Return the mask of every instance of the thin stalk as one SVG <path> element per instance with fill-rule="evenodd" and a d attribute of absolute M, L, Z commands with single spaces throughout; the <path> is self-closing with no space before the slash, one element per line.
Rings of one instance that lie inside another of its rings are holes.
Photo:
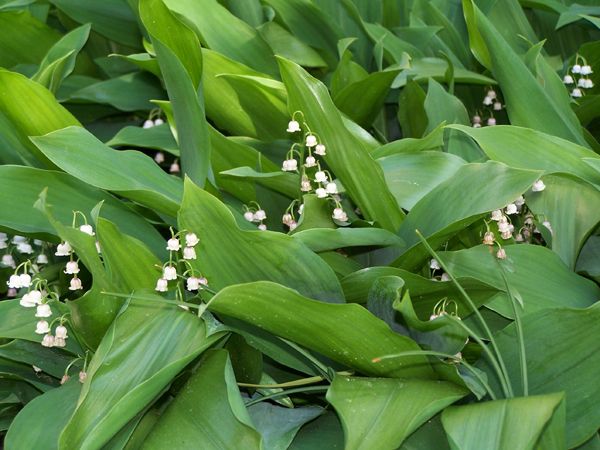
<path fill-rule="evenodd" d="M 515 324 L 517 332 L 517 338 L 519 346 L 519 351 L 520 361 L 523 392 L 524 396 L 528 396 L 528 375 L 526 355 L 524 336 L 521 318 L 517 306 L 517 302 L 511 291 L 502 265 L 498 262 L 503 280 L 512 305 L 515 317 Z"/>
<path fill-rule="evenodd" d="M 252 400 L 246 403 L 245 406 L 248 407 L 261 402 L 269 399 L 288 395 L 289 394 L 304 392 L 310 392 L 327 391 L 329 388 L 329 386 L 313 386 L 311 387 L 307 387 L 295 388 L 274 393 Z"/>
<path fill-rule="evenodd" d="M 499 379 L 503 386 L 503 389 L 508 397 L 514 397 L 512 388 L 504 362 L 493 335 L 486 322 L 473 301 L 453 275 L 448 269 L 446 265 L 436 253 L 419 231 L 415 230 L 422 243 L 428 251 L 439 263 L 442 268 L 448 275 L 451 280 L 465 299 L 471 309 L 480 322 L 489 339 L 496 356 L 491 355 L 486 345 L 482 347 L 490 359 L 490 361 L 494 366 L 499 376 Z M 481 344 L 481 340 L 474 335 L 473 337 Z M 461 325 L 468 329 L 464 324 Z"/>
<path fill-rule="evenodd" d="M 322 376 L 315 376 L 282 383 L 274 384 L 260 384 L 242 383 L 238 382 L 237 385 L 243 387 L 249 387 L 263 389 L 270 389 L 291 387 L 307 385 L 325 381 L 325 378 Z M 337 372 L 338 375 L 350 376 L 353 373 L 348 371 L 344 371 L 342 372 Z"/>
<path fill-rule="evenodd" d="M 473 374 L 484 387 L 492 400 L 496 400 L 497 398 L 495 394 L 489 385 L 481 375 L 476 371 L 474 367 L 462 359 L 452 355 L 440 352 L 432 351 L 423 350 L 419 351 L 413 351 L 403 352 L 396 354 L 386 355 L 373 359 L 374 364 L 375 363 L 385 359 L 391 359 L 406 356 L 418 356 L 422 355 L 435 356 L 447 358 L 457 361 Z"/>
<path fill-rule="evenodd" d="M 327 367 L 320 361 L 307 351 L 293 342 L 288 340 L 284 338 L 278 337 L 283 341 L 301 354 L 314 364 L 318 371 L 321 372 L 322 376 L 329 381 L 331 381 L 329 371 Z"/>

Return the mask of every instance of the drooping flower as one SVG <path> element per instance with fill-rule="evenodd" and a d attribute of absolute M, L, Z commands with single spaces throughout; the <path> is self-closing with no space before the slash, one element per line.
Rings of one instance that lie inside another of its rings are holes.
<path fill-rule="evenodd" d="M 56 256 L 70 256 L 71 252 L 72 252 L 72 248 L 69 243 L 65 241 L 65 242 L 61 243 L 57 245 L 57 250 L 55 253 Z"/>
<path fill-rule="evenodd" d="M 594 84 L 592 80 L 590 79 L 585 79 L 584 82 L 584 86 L 582 86 L 586 89 L 590 89 L 594 87 Z"/>
<path fill-rule="evenodd" d="M 79 382 L 83 384 L 86 381 L 87 377 L 87 372 L 83 371 L 80 371 L 78 376 Z"/>
<path fill-rule="evenodd" d="M 200 278 L 196 277 L 188 277 L 186 281 L 186 289 L 189 291 L 194 291 L 200 289 Z"/>
<path fill-rule="evenodd" d="M 21 287 L 30 287 L 32 279 L 30 275 L 26 273 L 22 273 L 24 274 L 20 274 L 19 277 Z"/>
<path fill-rule="evenodd" d="M 55 332 L 55 338 L 59 338 L 66 339 L 68 338 L 68 331 L 66 327 L 62 325 L 60 325 L 56 327 Z"/>
<path fill-rule="evenodd" d="M 313 167 L 314 167 L 317 165 L 316 160 L 313 156 L 310 155 L 306 158 L 304 166 L 308 168 Z"/>
<path fill-rule="evenodd" d="M 291 158 L 283 161 L 282 168 L 283 171 L 296 171 L 298 167 L 298 161 L 295 159 Z"/>
<path fill-rule="evenodd" d="M 574 98 L 579 98 L 583 96 L 582 91 L 578 88 L 576 88 L 572 90 L 571 95 Z"/>
<path fill-rule="evenodd" d="M 167 292 L 168 290 L 168 280 L 167 280 L 163 278 L 159 278 L 157 281 L 156 285 L 155 290 L 159 292 Z"/>
<path fill-rule="evenodd" d="M 505 209 L 506 214 L 509 215 L 516 214 L 517 212 L 517 205 L 513 203 L 511 203 L 507 205 Z"/>
<path fill-rule="evenodd" d="M 56 336 L 55 335 L 53 347 L 59 347 L 61 348 L 66 346 L 66 340 L 63 338 Z"/>
<path fill-rule="evenodd" d="M 61 379 L 60 382 L 61 385 L 63 385 L 67 382 L 69 381 L 70 377 L 69 375 L 65 374 L 64 374 Z"/>
<path fill-rule="evenodd" d="M 532 187 L 532 191 L 535 192 L 540 192 L 544 190 L 546 186 L 542 180 L 537 180 L 533 185 Z"/>
<path fill-rule="evenodd" d="M 172 173 L 179 173 L 180 171 L 180 167 L 178 162 L 176 161 L 174 161 L 171 165 L 169 169 L 169 172 Z"/>
<path fill-rule="evenodd" d="M 576 64 L 572 66 L 571 71 L 572 73 L 576 74 L 580 74 L 582 69 L 581 65 L 577 64 Z"/>
<path fill-rule="evenodd" d="M 154 126 L 154 122 L 152 120 L 148 119 L 146 120 L 145 120 L 142 127 L 143 129 L 147 129 L 152 127 Z"/>
<path fill-rule="evenodd" d="M 256 211 L 253 216 L 253 220 L 258 222 L 259 221 L 265 220 L 267 217 L 266 213 L 264 210 L 260 209 Z"/>
<path fill-rule="evenodd" d="M 500 210 L 493 210 L 491 214 L 491 219 L 495 221 L 499 221 L 502 219 L 503 215 L 502 211 Z"/>
<path fill-rule="evenodd" d="M 199 243 L 199 239 L 195 233 L 187 233 L 185 237 L 186 245 L 188 247 L 193 247 L 197 245 Z"/>
<path fill-rule="evenodd" d="M 323 171 L 317 171 L 315 174 L 315 181 L 321 183 L 326 183 L 328 180 L 327 174 Z"/>
<path fill-rule="evenodd" d="M 9 281 L 7 283 L 8 287 L 11 288 L 18 289 L 22 287 L 20 275 L 14 274 L 9 277 Z"/>
<path fill-rule="evenodd" d="M 494 102 L 493 107 L 493 109 L 497 111 L 502 110 L 502 104 L 499 102 Z"/>
<path fill-rule="evenodd" d="M 53 347 L 54 345 L 54 336 L 50 334 L 46 334 L 43 338 L 41 345 L 45 347 Z"/>
<path fill-rule="evenodd" d="M 179 251 L 181 247 L 180 242 L 178 238 L 173 237 L 167 241 L 167 245 L 166 249 L 170 251 Z"/>
<path fill-rule="evenodd" d="M 325 188 L 328 194 L 337 194 L 338 192 L 337 186 L 336 183 L 332 182 L 328 182 L 330 183 L 327 183 L 326 188 Z"/>
<path fill-rule="evenodd" d="M 17 244 L 17 251 L 22 254 L 32 254 L 34 251 L 32 247 L 29 243 L 25 242 L 19 242 L 21 243 Z"/>
<path fill-rule="evenodd" d="M 489 126 L 495 126 L 496 124 L 496 119 L 494 117 L 490 117 L 489 119 L 488 117 L 487 124 Z"/>
<path fill-rule="evenodd" d="M 261 231 L 265 231 L 267 230 L 267 226 L 264 224 L 260 224 L 259 226 L 258 224 L 258 229 Z"/>
<path fill-rule="evenodd" d="M 494 233 L 489 231 L 484 234 L 483 243 L 483 244 L 488 245 L 494 245 L 494 239 L 495 241 Z"/>
<path fill-rule="evenodd" d="M 338 207 L 333 210 L 332 218 L 339 221 L 343 222 L 347 222 L 348 218 L 346 213 L 342 208 Z"/>
<path fill-rule="evenodd" d="M 315 154 L 319 155 L 320 156 L 325 156 L 326 154 L 326 146 L 322 144 L 318 144 L 315 148 Z"/>
<path fill-rule="evenodd" d="M 316 146 L 318 142 L 316 136 L 310 134 L 306 136 L 306 138 L 305 145 L 308 147 L 312 147 Z"/>
<path fill-rule="evenodd" d="M 36 261 L 36 263 L 41 265 L 42 264 L 46 264 L 50 261 L 48 261 L 48 257 L 45 254 L 41 253 L 37 256 Z"/>
<path fill-rule="evenodd" d="M 12 255 L 10 254 L 4 254 L 2 257 L 2 264 L 9 267 L 16 268 L 16 264 L 14 259 Z"/>
<path fill-rule="evenodd" d="M 563 83 L 569 85 L 574 83 L 574 80 L 572 76 L 568 74 L 566 75 L 565 75 L 563 79 Z"/>
<path fill-rule="evenodd" d="M 441 267 L 439 263 L 436 259 L 431 259 L 429 265 L 430 269 L 434 270 L 438 270 L 442 268 Z"/>
<path fill-rule="evenodd" d="M 525 204 L 525 200 L 523 196 L 521 194 L 513 203 L 518 207 L 520 207 Z"/>
<path fill-rule="evenodd" d="M 166 280 L 176 280 L 177 278 L 177 271 L 176 267 L 169 265 L 168 265 L 163 268 L 163 278 Z"/>
<path fill-rule="evenodd" d="M 79 227 L 79 230 L 91 236 L 94 236 L 95 234 L 92 226 L 88 224 L 84 224 Z"/>
<path fill-rule="evenodd" d="M 300 125 L 298 121 L 293 120 L 288 123 L 287 131 L 286 129 L 286 131 L 290 133 L 294 133 L 300 131 L 301 131 Z"/>
<path fill-rule="evenodd" d="M 75 261 L 70 261 L 66 263 L 66 268 L 64 271 L 65 274 L 76 274 L 80 272 L 80 270 L 77 262 Z"/>
<path fill-rule="evenodd" d="M 81 281 L 78 277 L 74 276 L 70 281 L 70 285 L 68 289 L 73 291 L 82 289 L 82 285 Z"/>
<path fill-rule="evenodd" d="M 306 178 L 303 178 L 301 182 L 301 185 L 300 190 L 303 192 L 309 192 L 312 190 L 312 186 L 310 180 Z"/>
<path fill-rule="evenodd" d="M 483 102 L 484 105 L 489 106 L 493 104 L 493 98 L 489 96 L 485 96 L 487 97 L 484 97 Z"/>
<path fill-rule="evenodd" d="M 25 294 L 24 294 L 20 301 L 20 305 L 24 307 L 29 308 L 34 307 L 40 304 L 42 299 L 42 293 L 37 290 L 33 290 Z"/>
<path fill-rule="evenodd" d="M 164 163 L 165 159 L 165 156 L 163 152 L 157 152 L 154 157 L 154 159 L 157 164 L 161 164 Z"/>
<path fill-rule="evenodd" d="M 586 64 L 586 65 L 581 66 L 581 71 L 579 72 L 583 75 L 588 75 L 592 73 L 593 73 L 591 66 Z"/>
<path fill-rule="evenodd" d="M 450 281 L 450 278 L 448 274 L 446 273 L 442 273 L 441 278 L 440 276 L 440 281 L 445 282 Z"/>
<path fill-rule="evenodd" d="M 50 332 L 50 330 L 48 322 L 44 320 L 41 320 L 36 323 L 36 328 L 35 333 L 38 334 L 46 334 Z"/>
<path fill-rule="evenodd" d="M 183 252 L 183 258 L 187 260 L 195 260 L 197 257 L 194 247 L 184 247 Z"/>
<path fill-rule="evenodd" d="M 504 248 L 501 248 L 497 251 L 496 256 L 499 259 L 506 259 L 507 256 L 505 251 Z"/>
<path fill-rule="evenodd" d="M 326 198 L 328 195 L 326 189 L 322 188 L 317 188 L 315 191 L 316 194 L 318 198 Z"/>
<path fill-rule="evenodd" d="M 164 124 L 164 123 L 163 119 L 159 118 L 158 118 L 154 120 L 154 126 L 158 126 Z"/>
<path fill-rule="evenodd" d="M 52 316 L 52 312 L 50 307 L 51 306 L 46 303 L 42 304 L 39 304 L 37 307 L 35 317 L 42 318 L 44 318 Z"/>
<path fill-rule="evenodd" d="M 290 231 L 292 231 L 297 228 L 298 225 L 296 221 L 293 220 L 287 224 L 289 228 Z"/>
<path fill-rule="evenodd" d="M 246 211 L 244 214 L 244 219 L 250 222 L 252 222 L 254 219 L 254 213 L 251 211 Z"/>

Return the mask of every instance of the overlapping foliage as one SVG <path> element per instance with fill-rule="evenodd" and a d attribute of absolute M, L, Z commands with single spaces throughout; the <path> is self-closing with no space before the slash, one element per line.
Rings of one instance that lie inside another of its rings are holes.
<path fill-rule="evenodd" d="M 266 449 L 599 449 L 600 416 L 598 329 L 600 325 L 600 95 L 600 8 L 593 1 L 560 0 L 0 0 L 0 280 L 0 350 L 0 428 L 6 449 L 135 449 L 139 448 Z"/>

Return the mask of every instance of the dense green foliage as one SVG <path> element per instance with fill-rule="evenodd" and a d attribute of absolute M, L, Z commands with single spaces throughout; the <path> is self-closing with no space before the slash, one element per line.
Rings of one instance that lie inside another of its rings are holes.
<path fill-rule="evenodd" d="M 0 0 L 0 431 L 6 449 L 374 449 L 530 450 L 599 449 L 600 299 L 600 8 L 595 0 L 274 0 Z"/>

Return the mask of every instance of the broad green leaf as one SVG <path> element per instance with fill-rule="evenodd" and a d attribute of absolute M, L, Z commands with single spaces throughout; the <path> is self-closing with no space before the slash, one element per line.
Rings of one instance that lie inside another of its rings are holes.
<path fill-rule="evenodd" d="M 311 406 L 287 408 L 270 404 L 266 402 L 263 402 L 250 406 L 248 410 L 255 426 L 262 436 L 264 444 L 262 448 L 268 448 L 274 450 L 284 450 L 288 448 L 301 426 L 319 416 L 323 413 L 324 409 L 318 406 Z"/>
<path fill-rule="evenodd" d="M 277 76 L 277 69 L 271 49 L 255 29 L 232 14 L 215 0 L 205 0 L 201 3 L 190 0 L 165 0 L 166 5 L 181 17 L 195 31 L 203 45 L 208 48 L 260 71 L 273 76 Z M 222 32 L 227 29 L 227 33 Z"/>
<path fill-rule="evenodd" d="M 455 96 L 445 91 L 443 87 L 432 78 L 430 77 L 427 95 L 424 104 L 424 108 L 428 118 L 428 126 L 426 132 L 430 133 L 442 123 L 449 123 L 470 124 L 469 114 L 462 102 Z"/>
<path fill-rule="evenodd" d="M 65 352 L 57 348 L 46 348 L 40 345 L 41 338 L 38 334 L 36 342 L 20 339 L 15 339 L 6 344 L 0 346 L 0 358 L 7 359 L 16 362 L 38 367 L 47 374 L 59 379 L 63 376 L 65 369 L 73 359 L 73 355 Z M 30 319 L 29 328 L 34 329 L 33 323 L 38 320 L 32 318 L 30 312 Z M 68 342 L 76 339 L 70 329 Z M 70 350 L 75 348 L 75 346 L 71 346 Z"/>
<path fill-rule="evenodd" d="M 466 18 L 467 22 L 476 27 L 488 52 L 489 62 L 484 59 L 479 61 L 490 69 L 502 89 L 508 115 L 512 124 L 535 129 L 544 132 L 569 140 L 583 146 L 587 146 L 575 113 L 571 110 L 559 107 L 559 101 L 550 96 L 521 59 L 503 38 L 496 28 L 474 4 L 471 0 L 463 0 L 463 7 L 467 6 L 472 13 Z M 565 89 L 562 96 L 568 96 Z"/>
<path fill-rule="evenodd" d="M 375 317 L 361 306 L 354 304 L 333 304 L 316 301 L 305 297 L 292 290 L 270 282 L 257 282 L 227 287 L 219 292 L 211 301 L 209 308 L 216 313 L 242 320 L 307 348 L 318 352 L 340 363 L 355 369 L 362 373 L 375 376 L 432 378 L 433 374 L 425 357 L 417 356 L 387 360 L 377 363 L 372 362 L 373 358 L 392 353 L 419 350 L 418 346 L 410 339 L 392 332 L 386 324 Z"/>
<path fill-rule="evenodd" d="M 110 280 L 112 284 L 127 293 L 140 289 L 154 289 L 157 280 L 162 275 L 156 266 L 161 266 L 161 262 L 141 241 L 124 234 L 111 222 L 100 217 L 97 223 L 97 233 L 101 248 L 103 261 L 110 276 Z"/>
<path fill-rule="evenodd" d="M 344 429 L 346 450 L 384 448 L 397 448 L 415 430 L 438 412 L 466 395 L 465 390 L 451 383 L 436 381 L 388 379 L 384 378 L 365 378 L 336 376 L 327 393 L 327 399 L 333 406 L 340 417 Z"/>
<path fill-rule="evenodd" d="M 182 184 L 180 180 L 167 174 L 149 157 L 138 151 L 120 151 L 114 150 L 104 144 L 83 128 L 77 127 L 71 127 L 31 139 L 48 159 L 71 175 L 92 186 L 112 191 L 129 198 L 157 211 L 174 216 L 182 197 Z"/>
<path fill-rule="evenodd" d="M 110 39 L 133 48 L 140 48 L 142 38 L 133 12 L 125 0 L 107 0 L 100 2 L 93 0 L 51 0 L 51 3 L 74 20 L 80 23 L 91 23 L 93 30 Z"/>
<path fill-rule="evenodd" d="M 162 449 L 172 446 L 179 448 L 228 449 L 261 449 L 261 435 L 254 429 L 238 389 L 229 357 L 225 350 L 220 349 L 208 353 L 197 372 L 193 375 L 161 416 L 143 445 L 143 449 Z"/>
<path fill-rule="evenodd" d="M 577 275 L 568 269 L 555 253 L 544 247 L 524 244 L 507 246 L 505 248 L 508 258 L 507 268 L 504 272 L 510 287 L 521 295 L 526 313 L 535 313 L 547 308 L 555 308 L 563 306 L 584 308 L 592 304 L 600 298 L 600 288 L 591 281 Z M 440 256 L 447 265 L 452 274 L 457 277 L 471 277 L 495 287 L 500 290 L 505 290 L 504 282 L 496 259 L 489 251 L 489 247 L 483 245 L 465 250 L 441 253 Z M 500 303 L 496 302 L 489 306 L 509 317 L 514 317 L 512 306 L 505 300 Z"/>
<path fill-rule="evenodd" d="M 162 0 L 145 0 L 140 3 L 140 12 L 141 18 L 151 37 L 172 107 L 174 120 L 177 131 L 176 137 L 181 153 L 182 172 L 203 187 L 207 177 L 212 177 L 210 165 L 210 139 L 205 115 L 201 83 L 202 59 L 199 41 L 192 31 L 175 17 L 164 4 Z"/>
<path fill-rule="evenodd" d="M 565 449 L 564 430 L 564 411 L 565 399 L 562 393 L 554 393 L 542 396 L 524 397 L 493 401 L 475 404 L 451 407 L 442 412 L 442 423 L 447 433 L 452 448 L 458 450 L 478 450 L 482 449 L 497 450 L 511 449 L 518 450 L 534 450 L 540 448 L 551 450 Z M 562 436 L 562 441 L 554 441 L 550 447 L 545 435 L 556 435 Z"/>
<path fill-rule="evenodd" d="M 400 246 L 404 243 L 394 234 L 385 230 L 377 228 L 338 228 L 334 229 L 320 228 L 316 228 L 298 232 L 293 234 L 294 238 L 300 241 L 315 252 L 319 252 L 348 247 L 371 246 Z"/>
<path fill-rule="evenodd" d="M 386 180 L 390 190 L 402 208 L 410 211 L 420 200 L 439 184 L 452 177 L 466 162 L 457 156 L 448 153 L 429 151 L 421 151 L 413 153 L 399 153 L 384 157 L 377 160 L 383 169 Z M 392 149 L 393 143 L 383 146 Z M 399 143 L 405 140 L 395 141 Z"/>
<path fill-rule="evenodd" d="M 252 180 L 275 191 L 283 194 L 290 198 L 298 196 L 300 179 L 296 174 L 292 174 L 280 171 L 276 172 L 258 172 L 248 167 L 238 167 L 236 168 L 220 172 L 220 175 L 227 177 L 232 177 L 239 180 Z"/>
<path fill-rule="evenodd" d="M 34 166 L 43 165 L 49 168 L 55 168 L 29 141 L 28 137 L 42 135 L 69 126 L 80 126 L 79 122 L 63 107 L 57 102 L 52 93 L 37 83 L 28 79 L 21 74 L 0 70 L 0 111 L 12 125 L 13 131 L 20 142 L 30 152 L 21 155 L 29 164 Z"/>
<path fill-rule="evenodd" d="M 566 420 L 567 448 L 572 448 L 583 443 L 596 433 L 600 425 L 600 412 L 596 406 L 600 401 L 600 394 L 596 388 L 596 381 L 600 360 L 599 354 L 594 349 L 600 321 L 600 306 L 596 304 L 588 309 L 580 310 L 563 308 L 546 310 L 524 316 L 522 320 L 528 371 L 529 391 L 530 395 L 539 395 L 564 391 L 566 404 Z M 496 340 L 505 360 L 510 377 L 517 392 L 521 392 L 519 356 L 514 324 L 497 334 Z M 494 381 L 494 375 L 486 368 L 489 377 Z"/>
<path fill-rule="evenodd" d="M 25 10 L 18 11 L 0 11 L 0 28 L 3 32 L 0 36 L 0 67 L 10 68 L 18 64 L 39 64 L 43 59 L 45 54 L 60 37 L 60 33 L 32 16 L 30 12 Z"/>
<path fill-rule="evenodd" d="M 407 270 L 418 267 L 428 255 L 423 248 L 415 231 L 417 228 L 435 249 L 440 245 L 466 226 L 476 221 L 484 213 L 504 207 L 528 189 L 540 177 L 540 172 L 510 168 L 503 164 L 490 161 L 483 164 L 465 164 L 450 178 L 439 184 L 414 205 L 399 231 L 399 236 L 405 240 L 408 249 L 393 265 L 400 265 Z"/>
<path fill-rule="evenodd" d="M 398 100 L 398 112 L 397 116 L 401 129 L 403 138 L 420 138 L 424 136 L 428 121 L 424 106 L 426 94 L 419 84 L 411 80 L 404 87 L 400 92 Z"/>
<path fill-rule="evenodd" d="M 67 423 L 76 406 L 78 397 L 81 390 L 81 385 L 77 380 L 77 375 L 74 375 L 74 379 L 60 387 L 49 391 L 29 402 L 19 413 L 11 425 L 4 441 L 4 445 L 7 450 L 17 450 L 27 448 L 43 448 L 49 450 L 58 450 L 58 439 L 63 428 Z"/>
<path fill-rule="evenodd" d="M 323 59 L 318 52 L 306 44 L 297 37 L 275 22 L 267 22 L 256 29 L 272 49 L 274 54 L 280 55 L 304 67 L 326 67 L 327 63 Z"/>
<path fill-rule="evenodd" d="M 56 92 L 62 82 L 73 70 L 75 66 L 75 62 L 78 52 L 82 49 L 88 38 L 91 26 L 87 24 L 71 31 L 54 44 L 42 61 L 39 68 L 32 78 L 34 80 L 48 88 L 52 92 Z"/>
<path fill-rule="evenodd" d="M 446 450 L 450 450 L 447 438 L 441 423 L 441 414 L 438 414 L 424 424 L 408 437 L 400 448 L 399 450 L 422 450 L 427 449 Z"/>
<path fill-rule="evenodd" d="M 321 55 L 330 67 L 335 67 L 337 51 L 336 45 L 340 37 L 328 17 L 318 7 L 315 3 L 308 0 L 264 0 L 265 4 L 273 8 L 276 13 L 275 20 L 281 25 L 285 26 L 294 35 L 312 47 L 321 50 Z"/>
<path fill-rule="evenodd" d="M 197 250 L 198 259 L 191 264 L 208 278 L 210 285 L 217 290 L 233 284 L 262 280 L 274 281 L 295 289 L 307 296 L 331 302 L 342 302 L 343 296 L 339 284 L 332 270 L 302 243 L 289 236 L 268 231 L 244 231 L 238 228 L 233 216 L 227 207 L 209 193 L 198 188 L 191 181 L 186 180 L 184 198 L 179 214 L 179 228 L 196 233 L 200 239 Z"/>
<path fill-rule="evenodd" d="M 106 104 L 114 107 L 122 111 L 131 112 L 141 110 L 148 110 L 152 108 L 151 100 L 158 100 L 164 98 L 164 92 L 156 81 L 155 78 L 148 74 L 140 72 L 136 72 L 109 79 L 92 84 L 74 92 L 69 96 L 68 100 L 75 102 L 84 102 Z"/>
<path fill-rule="evenodd" d="M 263 8 L 259 0 L 225 0 L 223 3 L 227 8 L 231 12 L 253 27 L 257 27 L 264 22 L 264 15 Z"/>
<path fill-rule="evenodd" d="M 411 80 L 419 83 L 431 78 L 439 82 L 444 82 L 446 78 L 446 74 L 448 67 L 448 62 L 444 59 L 429 57 L 423 58 L 416 58 L 411 61 L 409 69 L 403 70 L 392 84 L 392 89 L 403 87 Z M 457 83 L 464 83 L 480 85 L 492 85 L 497 84 L 495 80 L 489 77 L 462 68 L 456 67 L 454 70 L 454 81 Z"/>
<path fill-rule="evenodd" d="M 400 71 L 398 70 L 387 70 L 382 72 L 376 72 L 371 74 L 366 78 L 348 85 L 337 93 L 333 98 L 334 102 L 339 109 L 355 122 L 364 127 L 370 126 L 380 112 L 384 104 L 392 82 Z"/>
<path fill-rule="evenodd" d="M 81 211 L 89 217 L 92 209 L 100 202 L 104 202 L 103 215 L 120 227 L 122 231 L 143 241 L 155 250 L 160 240 L 160 248 L 165 244 L 159 233 L 140 215 L 110 194 L 88 185 L 65 173 L 17 166 L 1 166 L 0 171 L 0 186 L 4 195 L 0 197 L 0 226 L 25 234 L 57 235 L 43 213 L 32 208 L 42 190 L 48 187 L 48 203 L 53 206 L 53 212 L 57 220 L 64 224 L 71 224 L 74 210 Z M 20 199 L 15 204 L 14 199 Z"/>
<path fill-rule="evenodd" d="M 100 344 L 88 367 L 88 376 L 78 401 L 76 409 L 61 434 L 59 448 L 95 449 L 107 442 L 131 419 L 146 407 L 171 381 L 180 370 L 219 338 L 221 334 L 208 336 L 205 325 L 201 320 L 176 306 L 166 306 L 158 301 L 131 302 L 116 318 Z"/>
<path fill-rule="evenodd" d="M 180 154 L 177 144 L 169 128 L 168 124 L 164 124 L 146 129 L 136 126 L 127 126 L 119 130 L 106 144 L 113 147 L 117 146 L 149 148 L 151 149 L 162 150 L 176 156 Z"/>
<path fill-rule="evenodd" d="M 385 182 L 381 169 L 369 154 L 365 146 L 349 133 L 341 119 L 341 115 L 331 100 L 326 87 L 295 64 L 280 57 L 279 61 L 283 79 L 288 91 L 290 112 L 301 110 L 304 114 L 306 121 L 329 149 L 325 158 L 326 162 L 343 184 L 347 193 L 361 209 L 366 218 L 378 222 L 382 228 L 396 233 L 405 215 L 397 205 Z"/>
<path fill-rule="evenodd" d="M 577 261 L 576 270 L 578 273 L 582 273 L 595 280 L 598 282 L 600 279 L 600 236 L 590 236 L 584 245 Z"/>
<path fill-rule="evenodd" d="M 545 188 L 543 192 L 534 192 L 527 196 L 527 204 L 531 211 L 540 218 L 540 222 L 549 221 L 552 229 L 552 248 L 571 269 L 575 268 L 578 254 L 587 238 L 600 221 L 600 192 L 591 185 L 577 178 L 564 175 L 549 175 L 544 177 Z"/>
<path fill-rule="evenodd" d="M 489 158 L 517 168 L 543 170 L 547 173 L 562 172 L 571 173 L 592 183 L 600 186 L 600 174 L 589 166 L 583 159 L 588 158 L 600 161 L 598 155 L 589 149 L 552 135 L 537 130 L 511 126 L 502 126 L 475 128 L 456 125 L 449 125 L 450 128 L 456 129 L 474 139 Z"/>

